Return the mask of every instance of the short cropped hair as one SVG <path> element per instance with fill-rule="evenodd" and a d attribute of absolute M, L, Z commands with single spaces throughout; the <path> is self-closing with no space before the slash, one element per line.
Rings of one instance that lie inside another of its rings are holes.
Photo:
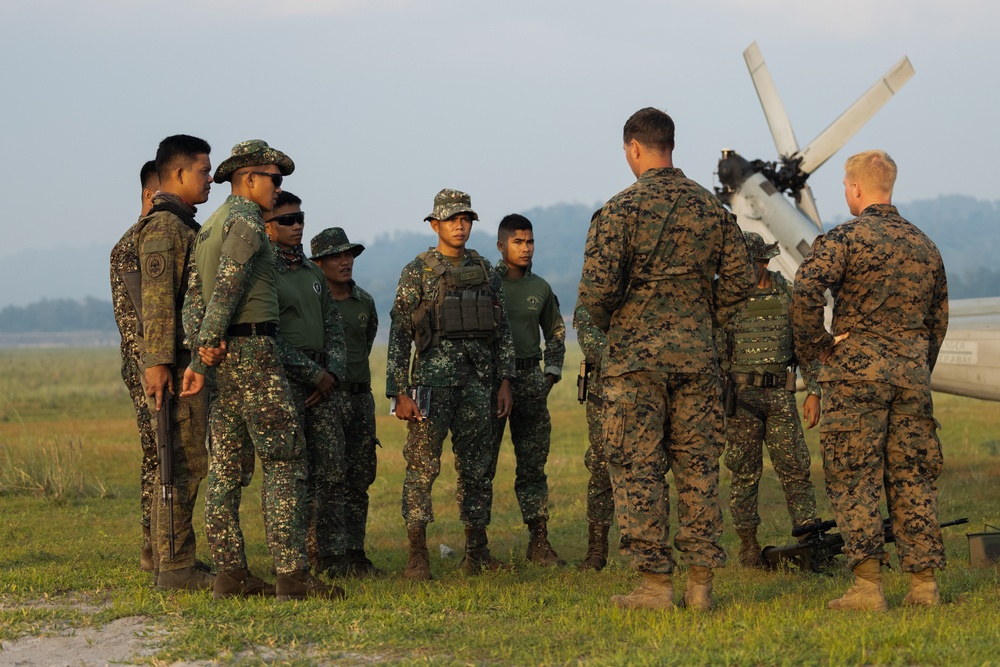
<path fill-rule="evenodd" d="M 179 134 L 167 137 L 160 142 L 156 155 L 156 171 L 161 182 L 167 180 L 171 171 L 179 166 L 179 162 L 191 163 L 199 154 L 210 154 L 211 150 L 210 145 L 202 139 L 188 135 Z"/>
<path fill-rule="evenodd" d="M 151 160 L 144 163 L 140 171 L 140 184 L 143 189 L 149 189 L 154 176 L 158 178 L 156 167 L 156 160 Z"/>
<path fill-rule="evenodd" d="M 864 187 L 888 195 L 892 194 L 897 174 L 897 167 L 895 162 L 884 150 L 875 149 L 856 154 L 848 158 L 845 164 L 845 175 L 851 180 L 860 184 Z"/>
<path fill-rule="evenodd" d="M 500 220 L 498 228 L 498 240 L 504 242 L 511 236 L 518 231 L 533 231 L 532 224 L 525 216 L 518 214 L 509 214 Z"/>
<path fill-rule="evenodd" d="M 283 190 L 279 193 L 273 208 L 276 208 L 289 205 L 301 205 L 302 201 L 300 198 L 288 191 Z"/>
<path fill-rule="evenodd" d="M 634 139 L 641 145 L 662 152 L 669 152 L 673 150 L 675 145 L 675 124 L 669 115 L 658 109 L 647 107 L 636 112 L 626 121 L 623 132 L 623 143 L 627 145 Z"/>

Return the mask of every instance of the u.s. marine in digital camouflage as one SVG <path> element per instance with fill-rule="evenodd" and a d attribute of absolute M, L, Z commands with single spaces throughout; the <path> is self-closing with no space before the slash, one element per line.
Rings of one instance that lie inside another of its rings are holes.
<path fill-rule="evenodd" d="M 627 121 L 623 134 L 626 159 L 638 181 L 611 199 L 589 229 L 579 295 L 595 326 L 608 334 L 604 368 L 603 429 L 624 553 L 631 555 L 633 567 L 643 574 L 643 583 L 630 595 L 611 598 L 619 607 L 673 607 L 671 573 L 674 566 L 668 534 L 669 512 L 665 475 L 669 466 L 678 488 L 679 530 L 673 542 L 690 569 L 684 603 L 705 610 L 711 606 L 712 569 L 725 564 L 725 553 L 721 546 L 722 518 L 718 500 L 719 459 L 725 440 L 717 361 L 713 341 L 713 312 L 742 298 L 756 283 L 756 274 L 743 236 L 731 215 L 714 196 L 673 167 L 674 125 L 667 113 L 650 108 L 638 111 Z M 713 293 L 713 276 L 719 276 Z"/>
<path fill-rule="evenodd" d="M 484 568 L 497 569 L 502 565 L 488 551 L 486 528 L 491 519 L 492 481 L 490 477 L 492 417 L 510 414 L 510 381 L 515 373 L 514 348 L 503 300 L 502 284 L 485 259 L 465 247 L 476 214 L 467 193 L 446 189 L 436 194 L 433 212 L 425 218 L 438 235 L 439 244 L 419 256 L 402 269 L 392 310 L 388 352 L 386 395 L 396 400 L 396 417 L 410 421 L 404 454 L 407 464 L 402 507 L 411 549 L 404 577 L 420 580 L 431 579 L 425 527 L 434 520 L 430 490 L 439 473 L 442 444 L 451 430 L 458 481 L 457 495 L 461 519 L 466 526 L 466 553 L 461 566 L 469 574 Z M 411 390 L 430 391 L 429 413 L 422 417 L 410 395 Z M 497 406 L 490 406 L 493 375 L 501 378 Z M 412 348 L 416 349 L 410 369 Z"/>
<path fill-rule="evenodd" d="M 730 507 L 734 525 L 741 542 L 739 561 L 745 567 L 765 567 L 756 531 L 760 521 L 758 510 L 758 490 L 763 471 L 763 448 L 765 444 L 783 490 L 794 530 L 816 519 L 815 491 L 810 480 L 810 459 L 795 401 L 795 355 L 789 310 L 792 286 L 779 272 L 767 270 L 768 261 L 780 253 L 777 243 L 768 245 L 758 233 L 744 232 L 752 255 L 758 266 L 758 281 L 756 290 L 728 309 L 726 326 L 718 330 L 720 363 L 730 392 L 735 401 L 731 412 L 727 415 L 725 463 L 732 473 Z M 819 386 L 816 381 L 816 368 L 809 364 L 801 369 L 810 394 L 807 401 L 818 403 Z"/>
<path fill-rule="evenodd" d="M 843 550 L 855 573 L 855 583 L 845 596 L 829 603 L 835 609 L 887 609 L 879 572 L 885 543 L 878 500 L 884 484 L 902 570 L 911 573 L 911 589 L 903 604 L 930 605 L 940 602 L 933 571 L 946 565 L 937 510 L 936 482 L 943 462 L 928 382 L 948 326 L 948 290 L 944 266 L 938 249 L 926 235 L 899 215 L 891 200 L 897 166 L 884 151 L 869 151 L 850 157 L 845 164 L 845 197 L 853 218 L 814 240 L 812 251 L 796 273 L 791 312 L 798 353 L 805 363 L 817 358 L 823 362 L 819 377 L 822 389 L 821 445 L 828 496 L 846 543 Z M 834 298 L 832 333 L 824 325 L 825 291 L 829 289 Z"/>

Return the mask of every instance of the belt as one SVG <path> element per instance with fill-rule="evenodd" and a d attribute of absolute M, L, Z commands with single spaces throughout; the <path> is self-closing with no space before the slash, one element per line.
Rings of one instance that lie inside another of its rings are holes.
<path fill-rule="evenodd" d="M 533 368 L 537 368 L 539 364 L 539 360 L 536 358 L 532 359 L 516 359 L 515 363 L 516 367 L 516 370 L 525 370 Z"/>
<path fill-rule="evenodd" d="M 731 372 L 729 375 L 730 380 L 737 384 L 766 388 L 781 387 L 785 387 L 786 376 L 783 374 L 769 374 L 737 373 Z"/>
<path fill-rule="evenodd" d="M 273 322 L 259 322 L 255 323 L 245 323 L 230 325 L 227 330 L 227 335 L 235 337 L 260 336 L 267 336 L 275 338 L 277 331 L 277 323 Z"/>
<path fill-rule="evenodd" d="M 350 394 L 356 394 L 369 393 L 371 390 L 371 382 L 360 382 L 358 383 L 340 383 L 334 391 L 338 391 Z"/>

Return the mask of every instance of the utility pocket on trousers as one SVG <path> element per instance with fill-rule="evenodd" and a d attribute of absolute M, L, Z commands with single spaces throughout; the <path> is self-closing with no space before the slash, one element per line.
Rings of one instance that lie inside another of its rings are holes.
<path fill-rule="evenodd" d="M 627 438 L 628 425 L 635 420 L 636 390 L 632 389 L 625 390 L 606 385 L 603 394 L 602 433 L 606 456 L 609 463 L 620 466 L 630 463 L 634 457 L 635 449 L 634 439 Z"/>

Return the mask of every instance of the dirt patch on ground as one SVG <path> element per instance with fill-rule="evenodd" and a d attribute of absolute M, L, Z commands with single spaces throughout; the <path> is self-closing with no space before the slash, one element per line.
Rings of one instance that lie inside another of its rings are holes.
<path fill-rule="evenodd" d="M 109 664 L 122 665 L 134 665 L 137 658 L 152 655 L 159 640 L 155 635 L 155 629 L 150 626 L 148 617 L 123 617 L 101 627 L 71 628 L 40 636 L 27 636 L 0 644 L 0 664 L 16 667 L 102 667 Z"/>

